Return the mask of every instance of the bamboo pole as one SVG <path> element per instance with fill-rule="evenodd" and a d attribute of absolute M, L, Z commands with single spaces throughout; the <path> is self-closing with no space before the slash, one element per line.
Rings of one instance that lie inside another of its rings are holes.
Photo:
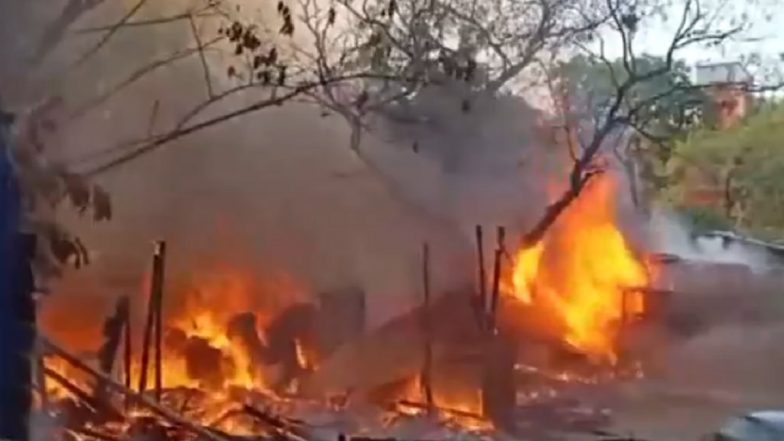
<path fill-rule="evenodd" d="M 229 440 L 186 419 L 169 410 L 147 397 L 124 386 L 108 376 L 94 369 L 69 352 L 45 337 L 41 335 L 40 340 L 41 344 L 48 352 L 61 358 L 73 366 L 98 379 L 104 381 L 107 386 L 119 393 L 128 397 L 138 404 L 152 411 L 161 417 L 169 421 L 194 433 L 212 441 L 229 441 Z"/>

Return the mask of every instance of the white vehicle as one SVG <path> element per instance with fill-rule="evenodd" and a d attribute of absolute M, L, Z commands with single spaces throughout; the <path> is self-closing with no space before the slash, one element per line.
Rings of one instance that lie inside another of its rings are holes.
<path fill-rule="evenodd" d="M 717 432 L 706 437 L 706 441 L 784 441 L 784 411 L 759 411 L 736 417 L 730 420 Z"/>

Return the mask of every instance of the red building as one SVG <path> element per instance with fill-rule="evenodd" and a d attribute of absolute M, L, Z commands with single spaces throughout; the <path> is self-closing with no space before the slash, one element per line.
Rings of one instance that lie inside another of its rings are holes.
<path fill-rule="evenodd" d="M 696 66 L 697 84 L 707 86 L 707 92 L 711 99 L 706 105 L 706 114 L 719 129 L 727 129 L 741 121 L 749 113 L 752 103 L 752 98 L 749 91 L 753 78 L 740 62 L 726 62 L 722 63 L 701 64 Z"/>

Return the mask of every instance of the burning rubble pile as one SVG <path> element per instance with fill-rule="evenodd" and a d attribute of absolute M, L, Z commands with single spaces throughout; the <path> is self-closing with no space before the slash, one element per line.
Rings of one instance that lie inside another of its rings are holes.
<path fill-rule="evenodd" d="M 537 245 L 510 251 L 500 236 L 491 271 L 485 271 L 484 246 L 479 240 L 482 284 L 478 292 L 429 293 L 427 249 L 423 260 L 424 292 L 422 306 L 371 331 L 365 328 L 365 296 L 359 289 L 325 294 L 310 300 L 292 280 L 260 280 L 230 267 L 202 273 L 183 286 L 164 291 L 165 246 L 156 248 L 150 282 L 138 297 L 120 299 L 100 331 L 100 320 L 92 326 L 100 340 L 94 342 L 91 356 L 78 356 L 63 348 L 84 345 L 43 317 L 42 326 L 58 342 L 42 337 L 41 361 L 35 381 L 37 410 L 51 438 L 112 440 L 129 439 L 282 439 L 294 441 L 381 436 L 444 438 L 455 435 L 486 437 L 499 432 L 542 434 L 552 431 L 598 431 L 610 424 L 607 412 L 585 406 L 568 391 L 589 390 L 606 379 L 640 375 L 640 367 L 626 350 L 624 332 L 646 316 L 646 290 L 652 283 L 651 266 L 633 252 L 615 222 L 613 181 L 605 177 L 594 180 Z M 143 327 L 136 326 L 133 311 L 144 311 Z M 264 302 L 270 292 L 280 301 Z"/>

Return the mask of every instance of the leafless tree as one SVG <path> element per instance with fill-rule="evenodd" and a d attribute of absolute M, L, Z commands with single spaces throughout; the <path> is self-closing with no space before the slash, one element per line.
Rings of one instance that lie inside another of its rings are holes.
<path fill-rule="evenodd" d="M 613 92 L 610 100 L 594 110 L 593 115 L 597 118 L 590 123 L 589 136 L 578 140 L 569 177 L 568 189 L 546 208 L 542 217 L 522 238 L 523 245 L 528 245 L 538 242 L 558 217 L 596 175 L 603 172 L 602 153 L 603 147 L 632 139 L 624 133 L 630 130 L 645 138 L 658 142 L 664 141 L 661 135 L 650 130 L 650 125 L 656 117 L 656 112 L 650 112 L 670 97 L 685 90 L 704 88 L 705 85 L 674 82 L 669 86 L 647 95 L 638 93 L 642 85 L 659 80 L 673 72 L 680 50 L 696 46 L 715 47 L 735 38 L 741 37 L 752 23 L 746 21 L 723 20 L 721 4 L 706 9 L 704 0 L 684 0 L 677 17 L 675 31 L 670 35 L 662 66 L 650 68 L 641 67 L 639 61 L 638 36 L 649 20 L 660 12 L 656 2 L 636 2 L 621 0 L 606 0 L 607 9 L 610 13 L 609 35 L 596 34 L 599 50 L 593 50 L 585 45 L 577 45 L 580 49 L 606 66 L 613 85 Z M 620 70 L 604 52 L 605 38 L 615 38 L 621 41 Z M 756 90 L 781 87 L 780 83 L 758 86 L 745 86 Z"/>

